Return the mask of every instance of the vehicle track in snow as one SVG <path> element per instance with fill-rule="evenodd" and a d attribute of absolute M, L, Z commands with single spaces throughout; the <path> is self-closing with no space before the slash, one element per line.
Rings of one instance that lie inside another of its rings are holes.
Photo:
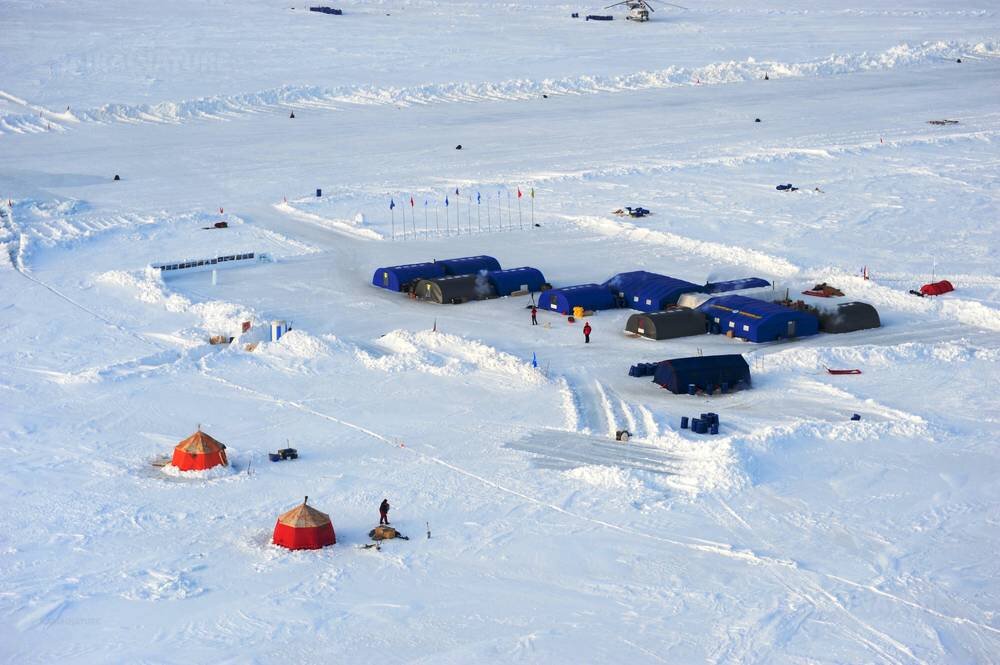
<path fill-rule="evenodd" d="M 824 605 L 844 614 L 878 639 L 913 661 L 919 661 L 906 646 L 854 614 L 814 578 L 821 578 L 849 586 L 889 600 L 900 605 L 929 614 L 937 618 L 1000 636 L 1000 629 L 968 618 L 952 616 L 884 591 L 831 574 L 804 569 L 796 562 L 723 543 L 707 540 L 660 535 L 584 515 L 497 482 L 420 449 L 421 444 L 410 441 L 403 447 L 394 439 L 369 428 L 314 409 L 300 402 L 279 397 L 233 382 L 212 372 L 202 358 L 200 362 L 202 376 L 237 392 L 284 407 L 298 410 L 357 431 L 398 450 L 402 454 L 413 455 L 425 461 L 441 466 L 491 489 L 577 520 L 634 537 L 646 539 L 699 553 L 719 556 L 764 569 L 780 584 L 792 593 L 817 606 Z M 901 662 L 898 658 L 870 640 L 858 635 L 857 639 L 889 662 Z M 785 578 L 792 571 L 803 586 L 798 588 L 788 583 Z M 771 551 L 780 550 L 765 541 L 764 545 Z M 726 512 L 735 513 L 731 508 Z"/>

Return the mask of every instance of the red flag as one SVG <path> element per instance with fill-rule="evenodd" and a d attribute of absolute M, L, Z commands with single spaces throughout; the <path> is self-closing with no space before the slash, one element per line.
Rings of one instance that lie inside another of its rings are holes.
<path fill-rule="evenodd" d="M 415 205 L 413 197 L 411 195 L 410 199 L 411 209 Z"/>
<path fill-rule="evenodd" d="M 519 198 L 519 200 L 522 196 L 522 193 L 518 186 L 517 191 L 517 198 Z"/>
<path fill-rule="evenodd" d="M 220 214 L 224 214 L 223 208 L 221 207 L 220 206 L 219 212 Z"/>

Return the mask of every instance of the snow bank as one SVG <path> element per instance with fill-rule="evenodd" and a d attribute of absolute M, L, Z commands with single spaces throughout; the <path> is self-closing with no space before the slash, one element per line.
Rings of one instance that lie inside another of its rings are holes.
<path fill-rule="evenodd" d="M 417 371 L 442 376 L 457 376 L 480 372 L 494 373 L 517 379 L 520 384 L 539 385 L 546 381 L 545 377 L 527 361 L 479 342 L 451 334 L 431 331 L 412 332 L 403 330 L 395 330 L 378 339 L 376 345 L 387 352 L 383 355 L 375 355 L 362 349 L 356 349 L 355 354 L 359 361 L 368 368 L 389 372 Z M 511 382 L 507 381 L 497 385 L 512 386 Z"/>
<path fill-rule="evenodd" d="M 161 467 L 161 472 L 171 477 L 189 480 L 210 480 L 228 477 L 239 473 L 232 464 L 225 466 L 217 466 L 206 470 L 184 471 L 171 464 Z"/>
<path fill-rule="evenodd" d="M 980 42 L 937 41 L 914 44 L 903 43 L 878 53 L 833 54 L 821 59 L 798 63 L 754 60 L 718 62 L 695 68 L 673 66 L 664 69 L 609 76 L 584 75 L 549 79 L 513 79 L 497 82 L 442 82 L 408 87 L 364 86 L 325 88 L 313 85 L 287 86 L 227 96 L 207 97 L 176 102 L 166 101 L 154 104 L 107 104 L 100 107 L 70 112 L 59 116 L 51 112 L 35 117 L 21 113 L 0 115 L 0 131 L 24 133 L 41 131 L 50 127 L 60 129 L 73 124 L 127 122 L 177 123 L 192 119 L 222 119 L 269 109 L 294 107 L 333 108 L 349 105 L 379 105 L 404 106 L 483 101 L 536 99 L 541 94 L 581 95 L 693 85 L 716 85 L 758 80 L 766 73 L 771 77 L 822 77 L 929 65 L 972 53 L 980 57 L 998 57 L 1000 46 L 996 41 Z"/>

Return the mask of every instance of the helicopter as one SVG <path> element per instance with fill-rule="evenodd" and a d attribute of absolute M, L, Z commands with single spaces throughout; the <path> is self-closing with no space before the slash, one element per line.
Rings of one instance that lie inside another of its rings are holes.
<path fill-rule="evenodd" d="M 628 9 L 628 13 L 625 19 L 639 22 L 645 22 L 650 20 L 650 14 L 654 11 L 653 7 L 649 4 L 650 0 L 623 0 L 604 8 L 607 9 L 622 5 L 626 5 Z M 682 9 L 688 8 L 677 5 L 671 3 L 663 2 L 664 4 Z"/>

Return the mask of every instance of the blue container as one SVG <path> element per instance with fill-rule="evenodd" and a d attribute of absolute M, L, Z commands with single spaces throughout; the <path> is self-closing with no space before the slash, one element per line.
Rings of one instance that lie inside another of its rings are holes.
<path fill-rule="evenodd" d="M 686 417 L 681 417 L 680 425 L 681 429 L 688 429 L 689 425 L 689 418 L 685 416 Z"/>
<path fill-rule="evenodd" d="M 701 420 L 696 418 L 692 418 L 690 423 L 690 427 L 691 431 L 697 433 L 701 425 Z"/>
<path fill-rule="evenodd" d="M 688 394 L 691 395 L 695 395 L 696 393 L 696 385 L 694 384 L 689 384 L 688 387 Z"/>
<path fill-rule="evenodd" d="M 719 427 L 718 423 L 713 423 L 710 427 L 708 432 L 712 435 L 717 435 L 719 431 Z"/>
<path fill-rule="evenodd" d="M 322 195 L 322 190 L 319 188 L 317 188 L 316 191 L 316 197 L 321 197 Z"/>
<path fill-rule="evenodd" d="M 728 382 L 722 382 L 721 385 L 721 392 L 724 394 L 728 392 L 729 385 Z"/>
<path fill-rule="evenodd" d="M 854 413 L 851 419 L 853 421 L 860 421 L 861 419 L 861 415 Z"/>

